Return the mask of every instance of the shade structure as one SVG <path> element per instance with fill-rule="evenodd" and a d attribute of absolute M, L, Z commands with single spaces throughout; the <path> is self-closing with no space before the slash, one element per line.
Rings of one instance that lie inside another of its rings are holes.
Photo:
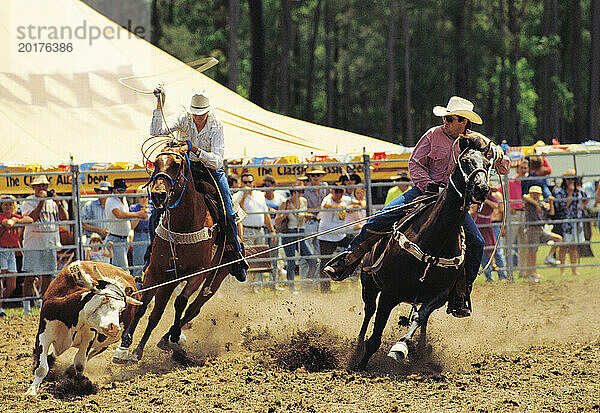
<path fill-rule="evenodd" d="M 337 129 L 325 127 L 266 111 L 154 46 L 145 40 L 132 34 L 78 0 L 4 0 L 0 21 L 0 50 L 4 58 L 0 60 L 0 123 L 3 152 L 0 162 L 8 165 L 27 164 L 55 165 L 68 162 L 71 156 L 75 163 L 102 162 L 128 162 L 142 164 L 140 145 L 148 137 L 151 112 L 155 105 L 155 96 L 137 93 L 119 84 L 119 79 L 131 86 L 143 90 L 152 90 L 157 83 L 164 81 L 167 95 L 165 114 L 170 115 L 188 106 L 191 94 L 197 89 L 207 89 L 217 117 L 225 124 L 226 144 L 226 158 L 296 155 L 300 157 L 358 153 L 363 151 L 403 153 L 404 147 L 383 141 Z"/>

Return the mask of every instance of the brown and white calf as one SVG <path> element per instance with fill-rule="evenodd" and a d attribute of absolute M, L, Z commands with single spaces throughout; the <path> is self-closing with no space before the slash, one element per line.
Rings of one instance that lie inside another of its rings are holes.
<path fill-rule="evenodd" d="M 58 356 L 71 347 L 77 347 L 78 351 L 74 358 L 74 368 L 77 373 L 82 373 L 88 360 L 102 352 L 111 344 L 120 340 L 122 331 L 128 327 L 134 315 L 134 306 L 142 304 L 131 296 L 137 293 L 134 278 L 122 269 L 105 263 L 86 261 L 76 261 L 62 270 L 52 282 L 44 295 L 34 353 L 34 380 L 26 394 L 37 395 L 41 383 L 49 371 L 48 356 L 51 345 L 54 350 L 54 355 Z"/>

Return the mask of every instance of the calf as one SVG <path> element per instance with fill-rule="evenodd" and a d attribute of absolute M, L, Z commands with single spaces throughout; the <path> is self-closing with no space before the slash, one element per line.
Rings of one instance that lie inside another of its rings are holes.
<path fill-rule="evenodd" d="M 88 360 L 105 350 L 111 344 L 120 340 L 122 331 L 128 327 L 134 315 L 134 306 L 142 303 L 131 297 L 137 291 L 133 277 L 122 269 L 105 263 L 86 261 L 76 261 L 62 270 L 52 282 L 44 295 L 43 303 L 40 313 L 40 321 L 34 351 L 34 380 L 26 394 L 36 395 L 42 381 L 48 373 L 48 355 L 51 344 L 57 357 L 72 346 L 79 350 L 74 357 L 74 367 L 77 374 L 82 373 Z"/>

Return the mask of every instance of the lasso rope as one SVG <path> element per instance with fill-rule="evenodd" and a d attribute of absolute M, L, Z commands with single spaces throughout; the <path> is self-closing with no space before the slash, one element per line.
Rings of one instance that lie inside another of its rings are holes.
<path fill-rule="evenodd" d="M 241 258 L 222 264 L 186 275 L 186 276 L 171 280 L 149 287 L 137 291 L 141 293 L 162 287 L 170 284 L 177 283 L 213 270 L 219 269 L 241 261 L 245 259 L 249 259 L 275 251 L 301 242 L 307 240 L 354 225 L 360 222 L 366 221 L 374 217 L 386 214 L 398 210 L 403 209 L 426 200 L 432 199 L 438 195 L 430 195 L 425 198 L 421 198 L 417 201 L 412 202 L 385 210 L 380 211 L 368 217 L 363 218 L 320 232 L 318 232 L 300 239 L 278 246 Z"/>

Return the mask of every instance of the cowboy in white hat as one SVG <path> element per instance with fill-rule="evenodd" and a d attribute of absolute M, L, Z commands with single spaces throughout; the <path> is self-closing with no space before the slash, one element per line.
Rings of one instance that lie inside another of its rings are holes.
<path fill-rule="evenodd" d="M 110 183 L 106 181 L 102 181 L 94 188 L 94 192 L 99 195 L 105 195 L 87 202 L 82 209 L 82 227 L 87 238 L 91 237 L 91 235 L 95 233 L 100 234 L 104 239 L 109 233 L 106 221 L 106 215 L 105 206 L 107 198 L 106 195 L 112 194 L 112 188 Z"/>
<path fill-rule="evenodd" d="M 226 258 L 229 262 L 243 257 L 242 247 L 237 237 L 236 215 L 234 211 L 226 174 L 223 167 L 223 162 L 225 146 L 223 128 L 222 124 L 211 111 L 212 107 L 206 90 L 200 90 L 192 95 L 189 107 L 177 114 L 166 119 L 166 126 L 163 122 L 162 110 L 165 99 L 164 87 L 160 84 L 154 91 L 157 101 L 150 128 L 150 134 L 154 136 L 168 136 L 175 131 L 179 134 L 175 139 L 184 145 L 186 141 L 192 142 L 189 149 L 192 173 L 197 183 L 201 182 L 199 174 L 202 164 L 207 168 L 216 181 L 223 200 L 230 234 L 227 238 L 236 250 Z M 240 281 L 245 281 L 248 264 L 243 260 L 230 266 L 232 274 Z M 154 229 L 163 210 L 154 209 L 150 221 L 150 233 L 152 239 L 154 235 Z"/>
<path fill-rule="evenodd" d="M 23 270 L 41 276 L 41 294 L 43 295 L 50 283 L 57 268 L 56 254 L 57 248 L 60 244 L 58 221 L 70 219 L 62 201 L 54 199 L 54 190 L 48 190 L 50 182 L 45 175 L 36 175 L 30 184 L 34 191 L 34 195 L 27 197 L 22 204 L 22 213 L 33 219 L 35 225 L 30 225 L 25 227 L 23 238 L 23 261 Z M 33 285 L 35 276 L 27 276 L 24 281 L 23 288 L 23 295 L 30 298 L 33 294 Z M 24 314 L 30 313 L 30 301 L 24 301 Z"/>
<path fill-rule="evenodd" d="M 409 163 L 409 173 L 414 185 L 411 189 L 400 195 L 384 207 L 383 211 L 392 209 L 389 213 L 373 217 L 364 225 L 360 232 L 352 241 L 346 251 L 334 259 L 324 268 L 324 272 L 333 279 L 342 279 L 357 266 L 363 254 L 359 252 L 368 247 L 370 231 L 381 231 L 389 227 L 404 215 L 404 211 L 400 209 L 393 210 L 399 206 L 411 202 L 420 195 L 426 192 L 439 193 L 448 180 L 455 162 L 451 155 L 454 141 L 462 134 L 471 134 L 471 124 L 482 124 L 482 119 L 474 110 L 473 103 L 461 97 L 452 96 L 446 107 L 438 106 L 433 108 L 433 114 L 442 118 L 442 125 L 432 127 L 422 136 L 413 151 Z M 463 224 L 466 233 L 467 249 L 465 260 L 465 267 L 467 276 L 468 292 L 477 275 L 483 252 L 484 241 L 470 215 L 468 213 Z M 457 317 L 469 317 L 468 297 L 459 297 L 458 299 L 449 301 L 448 311 Z M 494 164 L 500 174 L 507 174 L 510 169 L 510 160 L 504 155 Z M 490 141 L 482 135 L 478 134 L 479 139 Z M 497 153 L 502 153 L 499 147 Z"/>

